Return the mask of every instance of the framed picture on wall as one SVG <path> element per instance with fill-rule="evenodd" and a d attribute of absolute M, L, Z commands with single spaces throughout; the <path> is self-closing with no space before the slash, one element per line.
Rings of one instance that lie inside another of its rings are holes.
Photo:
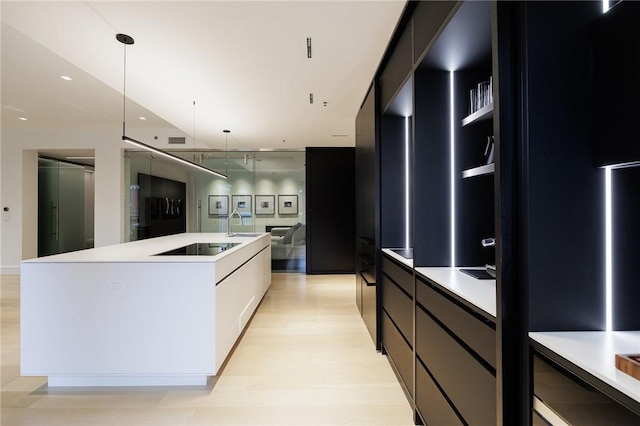
<path fill-rule="evenodd" d="M 278 195 L 278 213 L 281 215 L 298 215 L 298 195 Z"/>
<path fill-rule="evenodd" d="M 275 195 L 256 195 L 255 198 L 256 205 L 255 206 L 255 215 L 275 215 Z"/>
<path fill-rule="evenodd" d="M 208 214 L 216 216 L 229 216 L 229 196 L 225 195 L 209 195 L 208 200 Z"/>
<path fill-rule="evenodd" d="M 252 199 L 252 195 L 232 195 L 232 211 L 237 209 L 241 216 L 250 216 L 252 211 L 252 205 L 251 207 Z"/>

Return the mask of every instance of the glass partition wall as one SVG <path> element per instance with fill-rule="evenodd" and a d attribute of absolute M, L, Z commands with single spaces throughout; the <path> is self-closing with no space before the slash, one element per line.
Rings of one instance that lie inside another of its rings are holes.
<path fill-rule="evenodd" d="M 220 178 L 144 151 L 125 151 L 125 184 L 127 188 L 125 204 L 125 233 L 127 241 L 185 232 L 228 232 L 230 225 L 232 233 L 271 232 L 272 269 L 278 271 L 304 271 L 306 254 L 305 185 L 305 151 L 172 151 L 173 154 L 227 175 L 228 179 Z"/>

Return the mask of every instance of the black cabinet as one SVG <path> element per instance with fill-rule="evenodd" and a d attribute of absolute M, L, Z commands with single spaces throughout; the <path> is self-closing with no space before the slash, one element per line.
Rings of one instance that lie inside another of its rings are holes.
<path fill-rule="evenodd" d="M 640 162 L 640 144 L 637 140 L 637 118 L 640 113 L 640 60 L 640 34 L 637 30 L 640 4 L 634 1 L 621 1 L 605 14 L 600 17 L 594 26 L 592 34 L 593 46 L 593 82 L 590 86 L 593 91 L 593 121 L 594 161 L 597 166 L 616 165 Z"/>
<path fill-rule="evenodd" d="M 453 408 L 445 397 L 440 387 L 434 381 L 433 376 L 428 372 L 420 358 L 416 363 L 416 394 L 415 398 L 417 411 L 421 414 L 422 418 L 427 425 L 464 425 L 460 415 Z"/>
<path fill-rule="evenodd" d="M 636 401 L 628 401 L 633 408 L 625 407 L 623 403 L 615 398 L 616 392 L 602 384 L 603 388 L 598 388 L 562 365 L 539 352 L 533 351 L 532 358 L 533 390 L 535 400 L 534 407 L 539 415 L 551 423 L 550 417 L 547 413 L 551 410 L 553 416 L 558 416 L 569 424 L 577 426 L 584 425 L 614 425 L 619 426 L 640 424 L 640 404 Z M 575 370 L 574 366 L 570 367 Z"/>
<path fill-rule="evenodd" d="M 140 210 L 139 214 L 138 239 L 148 238 L 169 235 L 186 232 L 186 183 L 149 175 L 138 172 L 139 198 Z"/>
<path fill-rule="evenodd" d="M 413 293 L 413 270 L 399 263 L 383 254 L 382 275 L 382 316 L 383 320 L 382 329 L 382 350 L 389 356 L 390 360 L 402 382 L 411 402 L 413 398 L 414 373 L 413 368 L 413 341 L 414 329 L 413 308 L 414 302 Z"/>
<path fill-rule="evenodd" d="M 354 273 L 355 243 L 355 148 L 306 148 L 306 186 L 307 246 L 306 273 L 310 274 L 333 273 Z"/>
<path fill-rule="evenodd" d="M 436 407 L 441 405 L 440 400 L 447 400 L 450 406 L 450 411 L 458 413 L 467 424 L 496 424 L 496 388 L 495 369 L 496 361 L 495 352 L 496 344 L 495 325 L 477 313 L 449 298 L 440 292 L 435 285 L 418 277 L 416 284 L 416 365 L 422 367 L 429 376 L 427 383 L 416 385 L 416 402 L 421 401 L 421 405 L 417 405 L 418 412 L 425 420 L 433 416 L 428 402 L 433 400 Z M 432 387 L 429 381 L 436 385 L 440 395 Z M 439 411 L 448 412 L 441 407 Z"/>
<path fill-rule="evenodd" d="M 601 2 L 583 1 L 525 2 L 409 2 L 399 23 L 375 79 L 383 96 L 376 113 L 379 120 L 379 223 L 382 247 L 413 247 L 413 266 L 454 268 L 496 264 L 496 308 L 493 320 L 462 302 L 436 283 L 412 282 L 406 287 L 393 274 L 393 265 L 385 266 L 384 291 L 386 329 L 414 349 L 414 408 L 427 423 L 528 425 L 537 421 L 531 410 L 531 394 L 529 331 L 604 330 L 609 317 L 617 330 L 637 330 L 640 319 L 633 304 L 640 295 L 635 279 L 640 271 L 633 255 L 640 249 L 638 233 L 640 171 L 629 167 L 611 171 L 612 225 L 613 312 L 606 314 L 605 192 L 607 172 L 596 166 L 640 162 L 640 146 L 633 141 L 633 119 L 640 91 L 638 67 L 640 4 L 622 1 L 604 16 Z M 473 90 L 489 80 L 489 101 L 469 110 Z M 413 341 L 403 332 L 409 320 L 399 312 L 413 298 Z M 446 369 L 443 359 L 460 361 L 473 380 Z M 451 376 L 466 383 L 466 390 L 455 389 Z M 481 241 L 495 236 L 495 247 L 484 247 Z M 486 403 L 494 412 L 483 411 Z"/>
<path fill-rule="evenodd" d="M 378 253 L 380 241 L 378 224 L 379 212 L 378 196 L 379 190 L 378 143 L 378 120 L 376 114 L 378 91 L 375 84 L 372 84 L 356 118 L 356 146 L 355 150 L 356 164 L 356 233 L 355 237 L 356 251 L 355 265 L 356 271 L 359 276 L 357 285 L 356 302 L 362 316 L 376 347 L 380 348 L 379 335 L 380 337 L 378 312 L 379 306 L 376 280 L 379 266 Z"/>

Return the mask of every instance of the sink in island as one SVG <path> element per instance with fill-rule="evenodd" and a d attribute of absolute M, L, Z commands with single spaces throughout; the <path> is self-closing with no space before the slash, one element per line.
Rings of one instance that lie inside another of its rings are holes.
<path fill-rule="evenodd" d="M 21 375 L 26 376 L 48 376 L 49 386 L 120 386 L 205 385 L 209 377 L 217 374 L 271 283 L 270 240 L 268 233 L 228 237 L 223 233 L 187 233 L 56 255 L 23 261 L 21 267 Z"/>

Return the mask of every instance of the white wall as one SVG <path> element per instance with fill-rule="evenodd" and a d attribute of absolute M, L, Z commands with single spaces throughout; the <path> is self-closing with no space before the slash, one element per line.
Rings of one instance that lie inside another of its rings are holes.
<path fill-rule="evenodd" d="M 35 257 L 37 251 L 37 151 L 45 149 L 93 149 L 95 153 L 95 247 L 121 243 L 124 234 L 123 217 L 123 147 L 119 127 L 114 125 L 113 129 L 103 130 L 68 129 L 30 130 L 2 129 L 2 135 L 0 165 L 1 175 L 0 206 L 10 208 L 10 214 L 2 216 L 2 224 L 0 238 L 0 275 L 19 274 L 20 261 L 27 257 Z"/>
<path fill-rule="evenodd" d="M 208 195 L 228 195 L 230 204 L 233 195 L 252 195 L 252 216 L 243 218 L 244 226 L 240 225 L 240 220 L 236 218 L 232 219 L 232 227 L 235 232 L 246 232 L 251 231 L 264 232 L 267 225 L 293 225 L 299 222 L 305 223 L 305 183 L 283 174 L 268 175 L 256 174 L 254 185 L 253 173 L 248 172 L 238 176 L 230 174 L 229 180 L 214 178 L 205 178 L 201 176 L 196 179 L 196 197 L 201 200 L 202 211 L 201 209 L 202 232 L 227 232 L 227 217 L 220 218 L 208 214 Z M 298 195 L 298 215 L 279 215 L 277 205 L 279 195 L 294 195 Z M 255 195 L 275 195 L 275 215 L 255 215 Z"/>

